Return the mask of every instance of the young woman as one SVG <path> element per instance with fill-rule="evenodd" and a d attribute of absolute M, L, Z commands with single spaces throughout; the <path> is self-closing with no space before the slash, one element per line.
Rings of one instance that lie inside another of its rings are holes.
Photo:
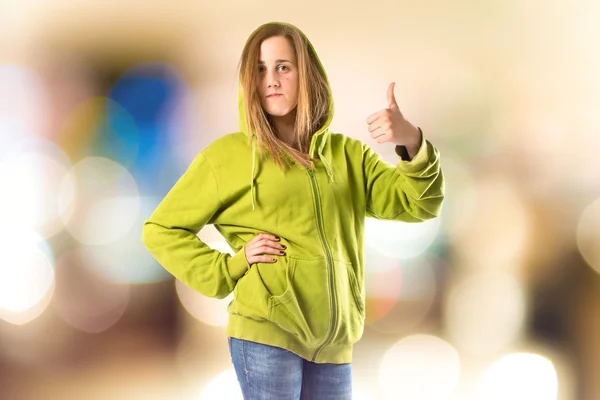
<path fill-rule="evenodd" d="M 351 368 L 352 346 L 362 337 L 365 315 L 363 237 L 365 217 L 414 222 L 438 216 L 443 201 L 444 183 L 437 149 L 423 138 L 422 132 L 404 118 L 394 99 L 393 84 L 388 89 L 389 107 L 368 117 L 366 127 L 376 142 L 393 144 L 399 157 L 396 167 L 385 162 L 363 142 L 328 131 L 333 115 L 333 101 L 326 73 L 312 45 L 301 31 L 288 23 L 268 23 L 258 28 L 247 40 L 240 61 L 240 131 L 217 139 L 201 152 L 144 225 L 143 240 L 147 248 L 164 267 L 177 278 L 206 296 L 224 298 L 233 291 L 235 299 L 228 305 L 229 321 L 227 332 L 231 356 L 245 399 L 351 399 Z M 235 252 L 234 256 L 211 249 L 195 235 L 205 224 L 213 224 Z"/>

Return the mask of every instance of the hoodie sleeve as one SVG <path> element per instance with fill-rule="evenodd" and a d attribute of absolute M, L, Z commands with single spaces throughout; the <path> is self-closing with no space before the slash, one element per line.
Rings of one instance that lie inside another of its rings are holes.
<path fill-rule="evenodd" d="M 248 270 L 248 265 L 243 247 L 235 256 L 212 249 L 198 238 L 197 234 L 223 206 L 218 193 L 218 183 L 210 164 L 201 152 L 164 198 L 144 225 L 142 235 L 142 240 L 147 249 L 165 269 L 188 286 L 209 297 L 223 298 L 233 291 L 236 281 Z"/>
<path fill-rule="evenodd" d="M 367 216 L 382 219 L 409 222 L 418 222 L 433 218 L 439 215 L 444 196 L 444 180 L 442 171 L 440 167 L 439 153 L 437 149 L 423 137 L 419 150 L 412 160 L 406 161 L 398 157 L 398 164 L 394 166 L 382 160 L 380 156 L 365 144 L 363 148 L 363 166 L 366 189 L 366 200 Z"/>

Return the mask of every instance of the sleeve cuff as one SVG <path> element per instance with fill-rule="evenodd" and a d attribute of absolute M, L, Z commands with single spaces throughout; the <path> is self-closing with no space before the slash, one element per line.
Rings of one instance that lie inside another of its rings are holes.
<path fill-rule="evenodd" d="M 412 160 L 408 161 L 400 159 L 397 168 L 403 172 L 411 173 L 419 171 L 425 168 L 429 161 L 429 146 L 423 134 L 421 133 L 422 140 L 419 149 L 417 153 Z"/>
<path fill-rule="evenodd" d="M 227 267 L 231 278 L 235 281 L 239 280 L 249 269 L 250 267 L 246 259 L 245 252 L 245 247 L 242 247 L 237 253 L 228 260 Z"/>

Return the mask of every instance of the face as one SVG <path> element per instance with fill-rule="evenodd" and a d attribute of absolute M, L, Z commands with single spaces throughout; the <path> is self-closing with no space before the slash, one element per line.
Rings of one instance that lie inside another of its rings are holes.
<path fill-rule="evenodd" d="M 292 115 L 297 105 L 299 80 L 296 56 L 293 48 L 289 40 L 284 37 L 276 36 L 265 40 L 261 44 L 258 69 L 258 91 L 262 107 L 267 113 L 273 117 L 284 117 Z"/>

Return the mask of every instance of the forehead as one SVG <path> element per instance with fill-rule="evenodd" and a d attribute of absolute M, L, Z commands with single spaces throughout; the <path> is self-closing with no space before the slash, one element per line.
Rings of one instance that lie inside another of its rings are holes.
<path fill-rule="evenodd" d="M 276 36 L 267 39 L 262 42 L 260 49 L 259 60 L 264 62 L 285 59 L 283 60 L 295 61 L 295 53 L 293 48 L 290 42 L 287 38 L 280 36 Z"/>

